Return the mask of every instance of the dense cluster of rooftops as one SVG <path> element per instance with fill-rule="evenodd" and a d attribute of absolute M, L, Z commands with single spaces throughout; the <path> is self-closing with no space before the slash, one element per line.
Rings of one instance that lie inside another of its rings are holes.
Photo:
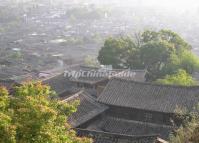
<path fill-rule="evenodd" d="M 76 78 L 70 77 L 65 77 L 63 73 L 42 81 L 49 86 L 57 93 L 59 99 L 63 102 L 69 103 L 79 99 L 80 103 L 76 112 L 74 113 L 67 119 L 73 129 L 77 131 L 77 135 L 83 137 L 88 137 L 93 138 L 94 143 L 167 143 L 171 134 L 174 134 L 177 129 L 181 126 L 181 121 L 176 116 L 176 108 L 185 108 L 189 111 L 192 111 L 199 102 L 199 86 L 186 87 L 184 86 L 159 85 L 145 82 L 145 70 L 132 70 L 129 72 L 135 72 L 134 76 L 130 78 L 120 77 L 116 76 L 125 70 L 116 70 L 115 75 L 104 77 L 81 77 Z M 100 70 L 96 68 L 81 66 L 74 70 Z M 6 84 L 12 84 L 10 82 Z"/>

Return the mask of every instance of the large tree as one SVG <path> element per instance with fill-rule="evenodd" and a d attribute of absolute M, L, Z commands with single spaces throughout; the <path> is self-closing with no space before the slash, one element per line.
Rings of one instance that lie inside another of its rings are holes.
<path fill-rule="evenodd" d="M 124 68 L 139 69 L 144 68 L 147 70 L 146 79 L 149 81 L 153 81 L 168 75 L 176 73 L 180 69 L 184 69 L 187 73 L 191 74 L 198 69 L 199 65 L 199 61 L 198 57 L 194 55 L 191 51 L 191 46 L 181 37 L 177 34 L 171 31 L 167 30 L 161 30 L 157 32 L 155 31 L 147 31 L 143 32 L 139 38 L 131 38 L 127 37 L 127 38 L 122 37 L 118 38 L 110 38 L 106 40 L 104 45 L 99 52 L 98 60 L 102 64 L 111 65 L 115 68 Z"/>
<path fill-rule="evenodd" d="M 61 143 L 89 143 L 91 140 L 84 138 L 78 138 L 73 130 L 71 130 L 69 124 L 66 123 L 68 117 L 71 113 L 76 111 L 76 107 L 77 103 L 71 104 L 65 104 L 60 102 L 50 96 L 53 95 L 49 87 L 41 84 L 42 83 L 26 83 L 21 86 L 15 88 L 15 91 L 13 95 L 9 95 L 6 89 L 1 87 L 0 90 L 0 143 Z"/>

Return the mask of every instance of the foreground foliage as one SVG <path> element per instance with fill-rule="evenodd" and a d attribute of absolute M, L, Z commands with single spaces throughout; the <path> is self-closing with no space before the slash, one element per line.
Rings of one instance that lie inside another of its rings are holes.
<path fill-rule="evenodd" d="M 184 117 L 184 122 L 182 126 L 172 135 L 171 134 L 170 143 L 199 143 L 199 113 L 198 115 L 199 111 L 199 108 L 197 107 L 194 112 L 188 113 L 186 113 L 184 112 L 180 115 L 184 115 L 184 113 L 187 115 L 182 117 Z"/>
<path fill-rule="evenodd" d="M 26 83 L 21 86 L 15 88 L 15 92 L 13 95 L 9 95 L 7 90 L 0 86 L 0 143 L 89 143 L 91 140 L 84 138 L 78 138 L 75 133 L 66 122 L 66 117 L 72 113 L 76 111 L 77 103 L 71 104 L 64 104 L 52 98 L 53 94 L 48 86 L 43 85 L 40 83 Z"/>

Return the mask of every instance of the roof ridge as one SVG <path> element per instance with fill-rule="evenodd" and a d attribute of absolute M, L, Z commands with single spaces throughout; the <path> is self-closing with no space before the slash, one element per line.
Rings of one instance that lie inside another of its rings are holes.
<path fill-rule="evenodd" d="M 78 97 L 82 95 L 83 96 L 91 103 L 96 106 L 98 107 L 102 107 L 102 105 L 105 109 L 105 107 L 108 108 L 107 106 L 96 101 L 98 100 L 96 99 L 90 95 L 88 94 L 90 93 L 85 92 L 87 91 L 81 90 L 80 91 L 73 95 L 64 100 L 61 101 L 64 102 L 71 102 L 69 101 L 73 100 Z"/>
<path fill-rule="evenodd" d="M 0 82 L 14 82 L 16 81 L 10 78 L 7 79 L 0 79 Z"/>
<path fill-rule="evenodd" d="M 105 131 L 91 130 L 87 129 L 75 128 L 75 130 L 83 131 L 87 131 L 92 132 L 104 134 L 116 136 L 120 136 L 129 137 L 136 138 L 151 137 L 159 137 L 159 135 L 157 134 L 141 135 L 130 135 L 117 133 L 105 132 Z"/>
<path fill-rule="evenodd" d="M 91 98 L 91 99 L 96 101 L 96 99 L 89 94 L 89 93 L 84 90 L 83 91 L 83 92 L 79 94 L 82 94 L 84 96 Z"/>
<path fill-rule="evenodd" d="M 62 102 L 69 102 L 80 95 L 83 91 L 84 90 L 80 90 L 80 91 L 69 97 L 61 101 Z"/>
<path fill-rule="evenodd" d="M 53 80 L 52 79 L 65 74 L 63 73 L 65 72 L 60 72 L 62 73 L 58 73 L 43 79 L 41 79 L 41 82 L 45 82 L 49 80 Z M 63 77 L 64 79 L 64 76 Z"/>
<path fill-rule="evenodd" d="M 129 82 L 137 84 L 148 85 L 155 86 L 164 87 L 179 88 L 185 88 L 189 89 L 198 88 L 199 90 L 199 85 L 190 86 L 176 85 L 171 85 L 161 84 L 155 83 L 145 82 L 135 81 L 131 79 L 120 78 L 118 77 L 114 77 L 109 81 L 118 80 L 125 82 Z"/>
<path fill-rule="evenodd" d="M 115 117 L 108 117 L 106 118 L 114 119 L 119 121 L 123 121 L 132 122 L 140 124 L 145 124 L 157 127 L 161 127 L 170 128 L 174 128 L 172 126 L 166 125 L 161 125 L 153 123 L 147 122 L 138 121 L 132 120 L 123 119 Z"/>
<path fill-rule="evenodd" d="M 103 105 L 103 107 L 108 109 L 108 108 L 105 104 L 101 104 L 101 103 L 97 101 L 97 99 L 93 97 L 88 93 L 85 91 L 81 92 L 83 93 L 79 93 L 81 94 L 86 98 L 93 104 L 98 107 L 102 107 Z"/>
<path fill-rule="evenodd" d="M 102 110 L 96 109 L 92 110 L 87 114 L 83 115 L 79 118 L 80 119 L 74 120 L 70 123 L 72 123 L 73 121 L 74 125 L 73 124 L 74 128 L 76 126 L 77 127 L 82 124 L 85 123 L 90 120 L 94 118 L 105 111 L 107 109 L 100 109 Z M 89 118 L 84 118 L 86 117 L 91 117 Z"/>

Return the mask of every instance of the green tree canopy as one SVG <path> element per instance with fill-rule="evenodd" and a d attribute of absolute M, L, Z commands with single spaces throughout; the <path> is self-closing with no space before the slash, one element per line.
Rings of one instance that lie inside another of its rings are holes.
<path fill-rule="evenodd" d="M 168 75 L 163 79 L 159 79 L 155 82 L 158 83 L 162 84 L 175 85 L 190 86 L 196 85 L 196 81 L 194 81 L 192 77 L 188 74 L 187 74 L 185 70 L 178 70 L 178 72 L 177 73 L 172 75 Z"/>
<path fill-rule="evenodd" d="M 125 38 L 121 37 L 119 38 L 110 38 L 105 41 L 104 45 L 99 52 L 98 60 L 103 64 L 106 65 L 111 65 L 115 68 L 122 68 L 126 67 L 126 63 L 129 53 L 136 49 L 133 49 L 136 47 L 134 43 L 131 38 L 127 37 Z"/>
<path fill-rule="evenodd" d="M 153 41 L 165 41 L 169 43 L 177 50 L 191 50 L 191 46 L 181 37 L 176 33 L 172 31 L 168 30 L 161 30 L 157 32 L 155 31 L 150 31 L 146 30 L 148 31 L 143 32 L 142 37 L 142 42 L 145 43 Z"/>
<path fill-rule="evenodd" d="M 177 34 L 169 30 L 161 30 L 157 32 L 155 31 L 146 31 L 142 33 L 140 37 L 135 39 L 128 37 L 110 38 L 105 41 L 104 45 L 99 52 L 98 59 L 101 64 L 111 65 L 115 68 L 123 68 L 140 69 L 142 68 L 147 70 L 146 77 L 147 81 L 153 81 L 175 73 L 180 69 L 184 69 L 187 73 L 191 74 L 199 68 L 199 58 L 191 52 L 191 46 L 181 37 Z"/>
<path fill-rule="evenodd" d="M 172 54 L 175 50 L 168 42 L 164 41 L 152 41 L 147 43 L 142 46 L 140 51 L 141 55 L 141 60 L 142 60 L 144 64 L 146 69 L 147 69 L 148 73 L 147 75 L 149 79 L 157 79 L 157 78 L 162 76 L 163 72 L 162 72 L 165 67 L 170 61 Z"/>
<path fill-rule="evenodd" d="M 69 104 L 63 103 L 55 99 L 52 99 L 52 92 L 48 86 L 43 85 L 39 82 L 40 83 L 26 83 L 21 86 L 15 88 L 15 93 L 10 96 L 5 88 L 0 88 L 0 109 L 1 107 L 0 114 L 0 143 L 61 143 L 89 143 L 91 140 L 84 138 L 78 138 L 73 130 L 71 130 L 69 124 L 66 123 L 67 116 L 76 111 L 77 103 Z"/>

